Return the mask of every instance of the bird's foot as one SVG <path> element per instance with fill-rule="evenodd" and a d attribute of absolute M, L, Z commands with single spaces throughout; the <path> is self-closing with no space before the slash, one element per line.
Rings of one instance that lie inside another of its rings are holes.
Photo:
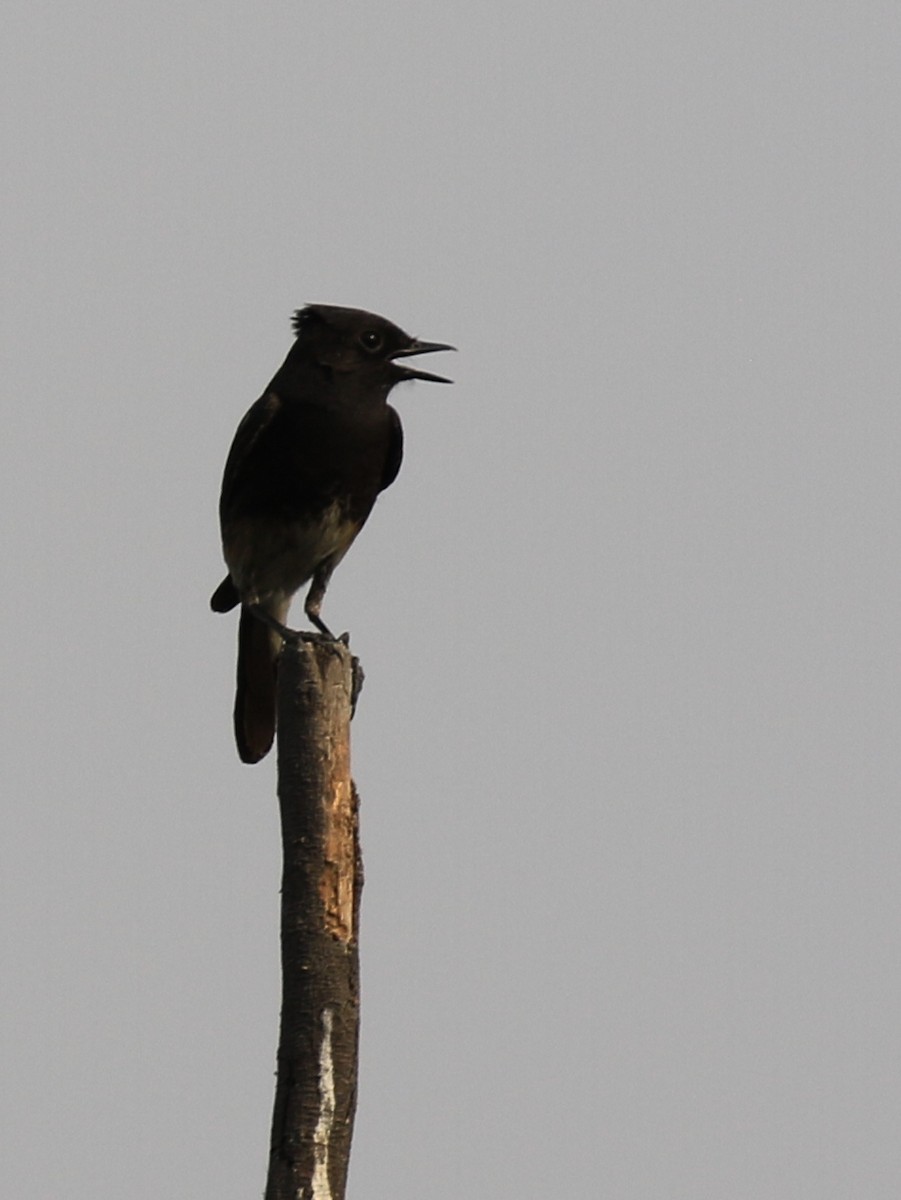
<path fill-rule="evenodd" d="M 249 612 L 274 632 L 286 642 L 296 643 L 304 637 L 303 632 L 289 628 L 279 621 L 260 604 L 252 604 L 247 606 Z"/>
<path fill-rule="evenodd" d="M 344 633 L 337 638 L 317 615 L 307 614 L 319 632 L 315 634 L 306 631 L 291 629 L 279 621 L 260 604 L 251 604 L 247 606 L 249 612 L 272 630 L 286 642 L 295 644 L 303 640 L 314 639 L 321 636 L 333 642 L 340 642 L 349 647 L 349 633 Z"/>
<path fill-rule="evenodd" d="M 311 612 L 308 607 L 305 611 L 308 618 L 316 627 L 321 634 L 332 641 L 336 641 L 343 640 L 336 637 L 321 619 L 317 612 Z"/>

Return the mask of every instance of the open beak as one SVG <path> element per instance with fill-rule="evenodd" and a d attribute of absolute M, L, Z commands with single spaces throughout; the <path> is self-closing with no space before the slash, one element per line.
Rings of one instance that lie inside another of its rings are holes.
<path fill-rule="evenodd" d="M 406 348 L 396 351 L 392 357 L 396 359 L 441 351 L 453 351 L 457 348 L 448 344 L 429 342 L 414 339 Z M 436 382 L 449 383 L 454 381 L 438 375 L 399 365 L 396 369 L 401 379 L 417 379 Z"/>

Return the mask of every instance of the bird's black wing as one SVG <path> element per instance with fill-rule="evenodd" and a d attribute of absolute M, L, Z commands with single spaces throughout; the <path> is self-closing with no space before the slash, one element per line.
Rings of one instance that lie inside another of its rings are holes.
<path fill-rule="evenodd" d="M 388 410 L 391 419 L 388 450 L 380 484 L 379 491 L 385 490 L 396 478 L 400 469 L 403 456 L 403 433 L 400 419 L 396 411 L 389 405 Z"/>
<path fill-rule="evenodd" d="M 247 412 L 237 428 L 228 456 L 224 470 L 220 502 L 220 513 L 223 517 L 229 511 L 241 478 L 242 470 L 255 445 L 282 407 L 282 401 L 276 393 L 271 391 L 264 394 Z"/>
<path fill-rule="evenodd" d="M 224 540 L 228 535 L 228 527 L 236 504 L 240 506 L 241 491 L 244 484 L 243 475 L 248 458 L 263 433 L 269 426 L 281 407 L 281 400 L 275 392 L 267 392 L 248 410 L 238 427 L 231 446 L 224 471 L 219 506 L 220 521 Z M 213 610 L 221 613 L 228 612 L 240 602 L 240 596 L 232 579 L 229 574 L 218 587 L 211 598 L 210 605 Z"/>

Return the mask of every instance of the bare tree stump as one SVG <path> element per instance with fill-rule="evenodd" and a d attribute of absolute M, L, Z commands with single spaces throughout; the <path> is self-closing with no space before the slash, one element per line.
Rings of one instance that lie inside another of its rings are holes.
<path fill-rule="evenodd" d="M 350 775 L 350 719 L 363 674 L 345 645 L 312 635 L 285 646 L 279 664 L 278 733 L 279 798 L 284 855 L 281 937 L 283 992 L 274 1110 L 266 1200 L 344 1200 L 356 1100 L 359 1003 L 358 916 L 362 877 L 358 832 L 358 799 Z"/>

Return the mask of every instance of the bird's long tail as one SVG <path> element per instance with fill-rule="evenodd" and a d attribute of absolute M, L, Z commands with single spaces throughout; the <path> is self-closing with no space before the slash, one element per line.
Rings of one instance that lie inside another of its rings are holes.
<path fill-rule="evenodd" d="M 273 743 L 276 725 L 277 681 L 277 661 L 282 639 L 242 605 L 239 624 L 236 692 L 234 714 L 235 735 L 239 756 L 244 763 L 256 763 L 267 754 Z M 282 622 L 288 613 L 286 604 L 284 610 L 272 614 Z"/>

